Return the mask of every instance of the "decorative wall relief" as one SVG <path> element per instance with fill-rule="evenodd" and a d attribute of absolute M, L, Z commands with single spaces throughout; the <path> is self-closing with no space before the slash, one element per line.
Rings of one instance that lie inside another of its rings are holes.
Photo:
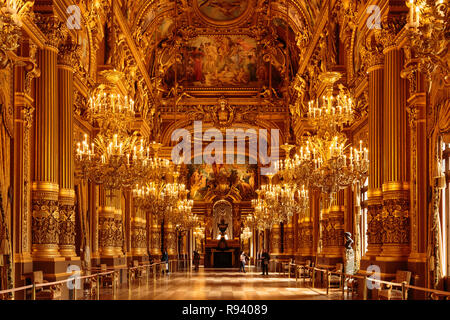
<path fill-rule="evenodd" d="M 59 245 L 75 245 L 75 238 L 76 234 L 75 229 L 75 205 L 60 205 L 59 224 L 59 233 L 60 231 L 59 240 Z"/>
<path fill-rule="evenodd" d="M 32 244 L 49 244 L 58 245 L 59 241 L 59 208 L 58 201 L 46 200 L 41 199 L 37 200 L 33 200 L 32 207 Z"/>
<path fill-rule="evenodd" d="M 99 219 L 99 243 L 100 247 L 104 248 L 107 247 L 114 247 L 116 243 L 115 237 L 117 229 L 115 221 L 116 220 L 112 217 L 104 217 L 100 216 Z"/>
<path fill-rule="evenodd" d="M 409 200 L 405 199 L 389 199 L 384 201 L 382 214 L 383 222 L 383 240 L 382 238 L 384 244 L 409 244 L 410 234 L 409 204 Z"/>

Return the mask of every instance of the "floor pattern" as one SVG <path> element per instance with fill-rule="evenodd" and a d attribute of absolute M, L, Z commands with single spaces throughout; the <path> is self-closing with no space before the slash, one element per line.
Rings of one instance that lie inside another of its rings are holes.
<path fill-rule="evenodd" d="M 147 286 L 146 279 L 134 280 L 130 289 L 126 284 L 118 289 L 115 297 L 111 295 L 111 290 L 102 290 L 101 299 L 106 300 L 116 299 L 121 300 L 242 300 L 326 300 L 343 299 L 338 289 L 331 290 L 327 297 L 325 289 L 315 289 L 311 288 L 301 280 L 290 279 L 285 275 L 275 273 L 268 276 L 262 276 L 260 272 L 249 270 L 245 273 L 230 269 L 219 270 L 215 269 L 202 269 L 198 271 L 182 272 L 166 275 L 156 279 L 150 279 Z"/>

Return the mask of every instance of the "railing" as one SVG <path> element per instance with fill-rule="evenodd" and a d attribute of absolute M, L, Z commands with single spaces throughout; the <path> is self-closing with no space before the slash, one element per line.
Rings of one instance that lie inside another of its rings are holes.
<path fill-rule="evenodd" d="M 314 266 L 308 266 L 300 264 L 289 263 L 288 273 L 291 278 L 291 268 L 294 268 L 296 281 L 298 281 L 299 275 L 303 280 L 303 284 L 305 285 L 306 278 L 310 278 L 310 286 L 314 289 L 316 282 L 316 272 L 322 272 L 322 279 L 324 279 L 323 275 L 325 275 L 326 283 L 326 294 L 329 295 L 330 287 L 330 280 L 331 275 L 336 275 L 340 277 L 339 287 L 342 291 L 342 296 L 344 299 L 345 289 L 345 282 L 349 283 L 349 280 L 357 281 L 357 279 L 362 280 L 363 284 L 362 293 L 363 291 L 363 300 L 367 300 L 368 296 L 368 288 L 367 283 L 373 282 L 371 284 L 377 283 L 387 285 L 387 286 L 401 288 L 402 296 L 402 300 L 407 300 L 407 290 L 410 289 L 430 293 L 433 299 L 442 297 L 450 301 L 450 292 L 427 288 L 411 285 L 406 282 L 399 283 L 395 282 L 376 279 L 367 276 L 348 274 L 343 272 L 331 271 L 327 268 L 322 268 Z M 353 293 L 353 286 L 352 288 L 352 295 Z M 347 288 L 349 290 L 348 285 Z"/>
<path fill-rule="evenodd" d="M 90 296 L 92 296 L 92 288 L 95 288 L 95 298 L 100 301 L 100 290 L 105 278 L 110 275 L 111 285 L 114 298 L 117 292 L 118 273 L 122 270 L 127 270 L 127 277 L 128 289 L 131 290 L 133 280 L 142 279 L 145 275 L 148 286 L 150 272 L 155 280 L 158 274 L 161 276 L 166 268 L 166 262 L 158 262 L 150 264 L 128 267 L 102 269 L 98 267 L 91 268 L 83 271 L 94 272 L 98 273 L 82 276 L 75 272 L 70 274 L 68 279 L 52 282 L 38 283 L 11 289 L 0 291 L 0 300 L 6 300 L 10 294 L 23 291 L 25 299 L 27 298 L 26 290 L 32 289 L 31 296 L 31 300 L 36 300 L 38 289 L 48 287 L 55 287 L 67 284 L 70 293 L 72 291 L 72 300 L 77 300 L 77 290 L 82 288 L 77 288 L 82 280 L 90 280 L 89 285 L 86 286 L 86 281 L 83 282 L 83 290 L 90 290 Z M 189 259 L 182 259 L 178 260 L 170 260 L 168 264 L 169 269 L 169 273 L 177 272 L 185 270 L 190 270 L 191 264 Z M 142 283 L 138 281 L 139 287 Z"/>

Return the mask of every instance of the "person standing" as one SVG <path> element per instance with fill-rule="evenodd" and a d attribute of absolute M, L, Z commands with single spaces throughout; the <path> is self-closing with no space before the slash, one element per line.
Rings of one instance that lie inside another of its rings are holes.
<path fill-rule="evenodd" d="M 200 256 L 199 253 L 197 251 L 194 251 L 194 263 L 195 269 L 193 270 L 198 271 L 199 269 Z"/>
<path fill-rule="evenodd" d="M 161 260 L 161 262 L 165 262 L 166 270 L 166 274 L 170 273 L 169 272 L 169 257 L 167 251 L 168 250 L 164 250 Z"/>
<path fill-rule="evenodd" d="M 268 274 L 268 269 L 270 258 L 270 256 L 266 249 L 263 253 L 262 256 L 262 275 L 266 274 L 267 276 Z"/>
<path fill-rule="evenodd" d="M 240 270 L 238 271 L 242 271 L 241 270 L 245 273 L 245 266 L 247 257 L 245 253 L 246 252 L 242 252 L 240 256 L 240 260 L 241 264 L 240 265 Z"/>

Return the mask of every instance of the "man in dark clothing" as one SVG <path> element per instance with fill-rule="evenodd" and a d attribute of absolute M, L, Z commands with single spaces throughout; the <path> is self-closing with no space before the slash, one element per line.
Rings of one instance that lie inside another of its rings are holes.
<path fill-rule="evenodd" d="M 198 271 L 199 269 L 200 256 L 199 253 L 197 251 L 194 251 L 194 263 L 195 269 L 193 270 Z"/>
<path fill-rule="evenodd" d="M 167 251 L 168 250 L 164 250 L 161 260 L 161 262 L 165 262 L 166 268 L 165 267 L 166 271 L 166 274 L 170 273 L 169 272 L 169 257 Z"/>
<path fill-rule="evenodd" d="M 270 259 L 270 255 L 268 253 L 265 249 L 262 255 L 262 275 L 266 274 L 267 276 L 268 274 L 268 268 Z"/>

